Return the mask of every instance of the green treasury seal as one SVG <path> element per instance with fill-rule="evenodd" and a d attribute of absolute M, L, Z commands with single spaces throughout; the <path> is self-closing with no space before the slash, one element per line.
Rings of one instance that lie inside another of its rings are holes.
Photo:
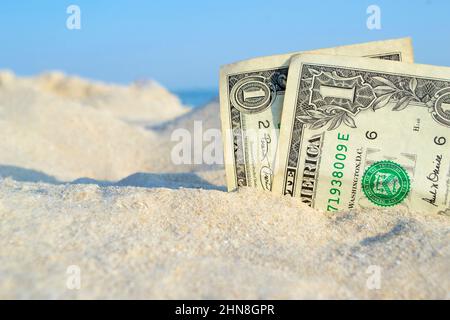
<path fill-rule="evenodd" d="M 404 168 L 395 162 L 389 161 L 378 161 L 371 165 L 365 172 L 362 181 L 362 189 L 367 198 L 376 205 L 385 207 L 397 205 L 405 199 L 410 190 L 410 180 L 408 175 Z"/>

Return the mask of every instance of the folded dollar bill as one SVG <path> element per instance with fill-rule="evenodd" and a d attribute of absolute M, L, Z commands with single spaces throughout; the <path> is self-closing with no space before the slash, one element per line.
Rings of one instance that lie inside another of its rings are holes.
<path fill-rule="evenodd" d="M 305 203 L 313 207 L 329 211 L 376 206 L 381 207 L 402 206 L 411 210 L 450 214 L 450 68 L 360 58 L 323 55 L 300 54 L 291 59 L 284 101 L 277 155 L 273 192 L 300 198 Z"/>
<path fill-rule="evenodd" d="M 233 190 L 242 186 L 254 187 L 263 190 L 272 190 L 275 160 L 280 124 L 290 60 L 296 53 L 274 56 L 257 58 L 223 66 L 220 72 L 220 108 L 224 148 L 226 174 L 228 190 Z M 408 62 L 413 62 L 413 52 L 410 38 L 398 39 L 309 51 L 309 53 L 366 57 Z M 341 121 L 351 121 L 349 117 Z"/>

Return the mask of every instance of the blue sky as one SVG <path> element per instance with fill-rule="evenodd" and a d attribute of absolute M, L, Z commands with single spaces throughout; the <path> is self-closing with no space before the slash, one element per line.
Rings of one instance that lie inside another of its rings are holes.
<path fill-rule="evenodd" d="M 40 0 L 19 1 L 15 0 L 2 0 L 0 14 L 0 68 L 12 70 L 21 75 L 29 75 L 48 70 L 61 70 L 68 73 L 109 82 L 128 83 L 136 79 L 152 78 L 172 89 L 217 88 L 219 65 L 251 57 L 407 36 L 413 37 L 416 62 L 450 66 L 450 0 L 428 0 L 366 1 L 362 0 L 266 1 L 204 1 L 74 0 L 70 1 Z M 371 3 L 381 7 L 381 30 L 369 30 L 366 26 L 367 15 L 366 10 Z M 67 7 L 72 4 L 78 5 L 81 10 L 81 30 L 66 29 Z"/>

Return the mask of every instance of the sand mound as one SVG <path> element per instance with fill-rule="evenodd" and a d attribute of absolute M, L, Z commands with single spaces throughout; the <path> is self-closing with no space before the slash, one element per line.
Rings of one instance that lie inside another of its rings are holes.
<path fill-rule="evenodd" d="M 1 72 L 0 77 L 0 134 L 6 138 L 0 145 L 0 176 L 23 176 L 23 169 L 28 169 L 33 178 L 40 177 L 38 181 L 68 181 L 82 178 L 115 181 L 137 172 L 158 172 L 171 168 L 171 159 L 153 151 L 156 145 L 167 145 L 169 137 L 158 135 L 128 121 L 147 123 L 155 120 L 162 121 L 184 113 L 188 110 L 181 106 L 177 98 L 155 83 L 143 86 L 132 86 L 128 87 L 91 83 L 76 77 L 69 77 L 56 73 L 45 74 L 35 78 L 18 78 L 8 72 Z"/>
<path fill-rule="evenodd" d="M 179 128 L 184 128 L 188 130 L 193 133 L 194 131 L 194 122 L 198 121 L 202 123 L 202 127 L 204 130 L 213 129 L 221 130 L 220 115 L 220 108 L 218 99 L 217 99 L 201 107 L 194 109 L 187 113 L 172 120 L 148 127 L 149 129 L 162 131 L 169 135 L 173 130 Z"/>
<path fill-rule="evenodd" d="M 448 276 L 450 254 L 449 223 L 447 216 L 411 215 L 405 212 L 379 211 L 348 212 L 331 215 L 314 211 L 294 199 L 246 190 L 229 194 L 222 191 L 185 189 L 181 190 L 86 186 L 54 186 L 39 184 L 26 184 L 5 180 L 0 185 L 0 275 L 0 298 L 210 298 L 253 298 L 448 298 L 450 283 Z M 76 266 L 81 272 L 81 286 L 78 291 L 67 288 L 69 266 Z M 371 288 L 372 268 L 380 271 L 380 289 Z"/>
<path fill-rule="evenodd" d="M 150 131 L 157 133 L 160 137 L 158 146 L 158 150 L 161 155 L 161 161 L 167 164 L 166 170 L 173 172 L 216 170 L 223 169 L 223 148 L 221 136 L 220 111 L 218 101 L 213 101 L 202 107 L 194 109 L 188 113 L 170 121 L 147 127 Z M 191 144 L 189 148 L 191 155 L 189 163 L 178 163 L 174 164 L 172 158 L 176 148 L 182 144 L 187 145 Z M 214 155 L 210 162 L 204 160 L 200 163 L 196 163 L 195 159 L 201 159 L 205 160 L 205 154 L 208 146 L 214 146 L 214 152 L 209 153 Z M 189 139 L 185 140 L 179 137 L 182 132 L 188 133 Z M 214 159 L 220 159 L 220 161 L 214 161 Z"/>
<path fill-rule="evenodd" d="M 123 178 L 130 174 L 140 171 L 155 170 L 160 170 L 151 148 L 155 143 L 156 135 L 149 131 L 126 123 L 115 118 L 112 114 L 91 108 L 84 105 L 43 92 L 25 84 L 16 84 L 8 86 L 2 86 L 0 92 L 0 135 L 5 137 L 0 145 L 0 165 L 9 166 L 9 173 L 13 166 L 34 170 L 64 181 L 85 177 L 103 180 L 114 180 Z M 154 163 L 156 168 L 151 168 Z M 0 167 L 0 176 L 2 171 Z"/>
<path fill-rule="evenodd" d="M 21 84 L 33 87 L 42 92 L 46 92 L 60 97 L 68 101 L 73 101 L 95 109 L 106 111 L 118 118 L 127 121 L 140 124 L 146 124 L 170 120 L 189 111 L 189 108 L 183 106 L 178 98 L 154 81 L 145 81 L 137 82 L 129 86 L 123 86 L 90 81 L 74 76 L 67 76 L 59 72 L 52 72 L 29 78 L 21 78 L 15 77 L 11 72 L 0 72 L 0 83 L 12 85 L 17 84 Z"/>

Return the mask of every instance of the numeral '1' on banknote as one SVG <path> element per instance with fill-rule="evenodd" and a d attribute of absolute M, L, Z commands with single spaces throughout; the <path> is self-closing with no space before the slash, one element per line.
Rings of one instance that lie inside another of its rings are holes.
<path fill-rule="evenodd" d="M 283 194 L 301 198 L 303 202 L 313 207 L 330 211 L 376 206 L 381 207 L 403 206 L 413 211 L 433 212 L 450 215 L 450 68 L 410 64 L 370 59 L 317 55 L 298 55 L 291 60 L 288 82 L 284 104 L 273 191 Z"/>
<path fill-rule="evenodd" d="M 225 152 L 225 165 L 228 189 L 233 190 L 241 186 L 248 186 L 266 190 L 272 190 L 274 166 L 282 108 L 283 104 L 290 58 L 293 54 L 258 58 L 240 62 L 222 67 L 220 77 L 220 97 L 222 129 Z M 413 62 L 413 54 L 410 38 L 382 41 L 311 51 L 313 53 L 370 57 L 391 60 Z"/>

